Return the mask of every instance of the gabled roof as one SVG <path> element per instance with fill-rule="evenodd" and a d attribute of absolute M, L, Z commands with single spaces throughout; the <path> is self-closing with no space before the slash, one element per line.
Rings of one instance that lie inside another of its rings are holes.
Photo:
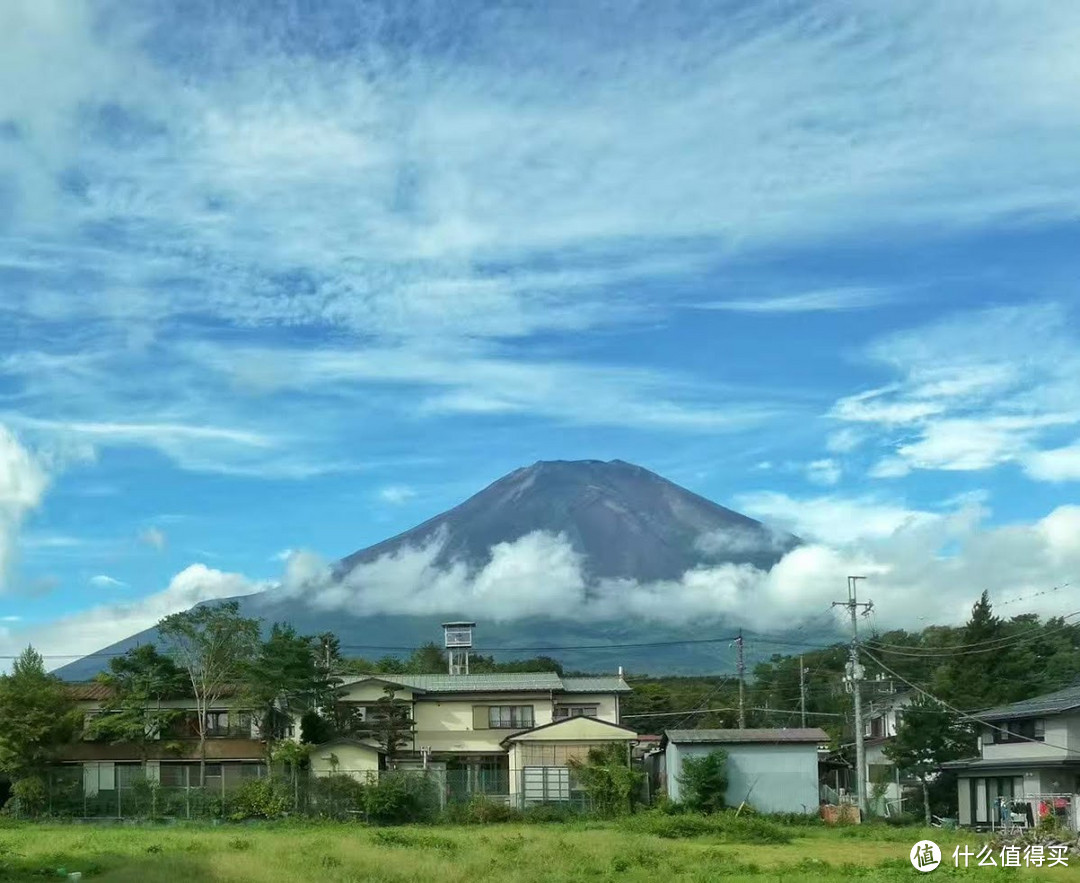
<path fill-rule="evenodd" d="M 574 729 L 583 726 L 597 726 L 603 730 L 614 731 L 620 731 L 620 735 L 612 737 L 616 738 L 637 739 L 637 732 L 622 725 L 596 718 L 581 716 L 575 716 L 535 727 L 529 730 L 512 733 L 501 741 L 503 745 L 513 741 L 528 741 L 530 737 L 541 731 L 554 731 L 559 727 Z M 581 741 L 580 736 L 576 736 L 572 741 Z"/>
<path fill-rule="evenodd" d="M 365 675 L 355 677 L 342 679 L 342 686 L 346 687 L 369 682 L 374 682 L 395 687 L 404 687 L 410 690 L 414 693 L 423 693 L 427 691 L 407 683 L 402 679 L 407 676 Z"/>
<path fill-rule="evenodd" d="M 757 729 L 718 729 L 672 730 L 665 731 L 662 744 L 673 742 L 678 744 L 705 743 L 754 743 L 761 744 L 784 743 L 799 743 L 818 744 L 828 742 L 828 734 L 820 728 L 791 728 L 787 729 L 767 728 Z"/>
<path fill-rule="evenodd" d="M 333 746 L 347 744 L 367 749 L 373 752 L 381 754 L 386 754 L 385 749 L 352 737 L 339 737 L 329 741 L 309 746 L 311 751 L 324 750 Z"/>
<path fill-rule="evenodd" d="M 368 680 L 375 680 L 410 688 L 417 692 L 436 693 L 473 693 L 538 691 L 560 693 L 622 693 L 631 691 L 629 685 L 620 677 L 563 678 L 553 672 L 531 673 L 495 673 L 460 675 L 438 674 L 415 675 L 399 674 L 372 674 L 344 679 L 346 686 Z"/>
<path fill-rule="evenodd" d="M 989 721 L 1038 716 L 1065 712 L 1080 707 L 1080 682 L 1060 690 L 1029 699 L 979 712 L 973 716 L 981 720 Z"/>
<path fill-rule="evenodd" d="M 112 695 L 112 689 L 107 685 L 96 682 L 84 682 L 82 683 L 66 683 L 66 691 L 69 698 L 75 701 L 99 701 L 107 699 Z"/>

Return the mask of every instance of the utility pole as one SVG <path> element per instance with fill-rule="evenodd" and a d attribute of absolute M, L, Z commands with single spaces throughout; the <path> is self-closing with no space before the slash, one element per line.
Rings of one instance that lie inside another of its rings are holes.
<path fill-rule="evenodd" d="M 744 645 L 742 632 L 741 629 L 735 640 L 737 651 L 738 695 L 738 727 L 745 730 L 746 724 L 744 702 L 744 679 L 745 673 L 744 650 Z"/>
<path fill-rule="evenodd" d="M 799 658 L 799 678 L 801 727 L 805 729 L 807 725 L 806 702 L 806 686 L 805 677 L 808 670 L 804 667 L 802 654 Z"/>
<path fill-rule="evenodd" d="M 868 811 L 866 788 L 866 773 L 865 750 L 861 703 L 861 689 L 862 669 L 859 662 L 859 643 L 857 625 L 857 615 L 861 607 L 865 616 L 873 607 L 872 602 L 859 602 L 857 598 L 857 582 L 866 577 L 856 576 L 848 576 L 848 601 L 833 602 L 832 607 L 841 606 L 849 610 L 852 630 L 851 653 L 848 678 L 852 686 L 856 753 L 856 772 L 858 805 L 861 813 L 864 817 Z"/>

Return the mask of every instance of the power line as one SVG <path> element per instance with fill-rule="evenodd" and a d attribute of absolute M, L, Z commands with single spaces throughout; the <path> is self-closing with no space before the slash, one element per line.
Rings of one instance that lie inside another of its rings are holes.
<path fill-rule="evenodd" d="M 871 653 L 866 651 L 868 656 L 875 660 L 884 670 L 931 700 L 963 718 L 995 731 L 1006 734 L 1013 740 L 1027 741 L 1036 744 L 1064 751 L 1068 754 L 1080 754 L 1080 750 L 1055 744 L 1025 736 L 995 725 L 976 716 L 963 711 L 937 697 L 916 684 L 909 681 L 888 667 Z"/>
<path fill-rule="evenodd" d="M 1068 623 L 1049 629 L 1036 626 L 1018 635 L 1010 635 L 984 641 L 923 650 L 916 646 L 880 643 L 873 640 L 866 643 L 881 652 L 891 655 L 930 659 L 997 651 L 1041 639 L 1045 636 L 1074 628 L 1077 623 Z M 1058 618 L 1065 620 L 1080 616 L 1080 610 Z"/>
<path fill-rule="evenodd" d="M 737 706 L 697 709 L 686 711 L 656 712 L 648 712 L 621 714 L 621 718 L 631 718 L 679 716 L 690 716 L 715 712 L 738 712 Z M 759 707 L 749 707 L 744 710 L 783 714 L 791 712 L 798 713 L 798 709 L 793 710 L 784 708 L 779 709 Z M 807 711 L 807 715 L 835 717 L 847 717 L 840 713 L 820 712 Z M 681 725 L 669 728 L 670 729 L 679 729 Z"/>

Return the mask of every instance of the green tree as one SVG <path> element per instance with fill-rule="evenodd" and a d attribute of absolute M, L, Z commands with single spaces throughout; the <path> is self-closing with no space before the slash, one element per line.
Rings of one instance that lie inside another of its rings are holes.
<path fill-rule="evenodd" d="M 254 657 L 244 669 L 244 693 L 255 714 L 261 736 L 265 742 L 268 762 L 274 751 L 274 743 L 282 738 L 294 719 L 317 707 L 321 698 L 330 694 L 338 681 L 330 676 L 320 659 L 319 644 L 315 638 L 298 635 L 291 625 L 275 623 L 267 639 L 260 644 Z"/>
<path fill-rule="evenodd" d="M 45 670 L 43 659 L 33 647 L 27 647 L 14 662 L 11 673 L 0 677 L 0 768 L 16 781 L 40 775 L 55 758 L 59 747 L 71 741 L 80 728 L 82 718 L 62 681 Z"/>
<path fill-rule="evenodd" d="M 201 605 L 187 611 L 167 616 L 159 622 L 158 629 L 167 653 L 187 675 L 196 707 L 196 725 L 199 742 L 200 782 L 205 787 L 206 747 L 209 712 L 220 705 L 225 698 L 235 694 L 255 656 L 259 645 L 259 624 L 257 620 L 240 616 L 238 602 Z"/>
<path fill-rule="evenodd" d="M 384 694 L 372 705 L 367 707 L 363 721 L 354 714 L 350 716 L 346 709 L 340 730 L 345 734 L 373 740 L 384 750 L 388 761 L 393 761 L 400 752 L 411 740 L 416 725 L 411 716 L 411 702 L 396 698 L 396 688 L 392 685 L 387 685 L 384 689 Z"/>
<path fill-rule="evenodd" d="M 154 645 L 146 644 L 132 648 L 125 655 L 110 659 L 109 670 L 98 675 L 97 680 L 109 688 L 111 694 L 101 705 L 100 713 L 90 717 L 86 724 L 86 734 L 92 738 L 104 739 L 113 744 L 126 743 L 137 745 L 141 760 L 146 761 L 150 744 L 157 741 L 182 711 L 162 703 L 189 694 L 185 673 L 167 656 L 160 653 Z"/>
<path fill-rule="evenodd" d="M 699 757 L 689 756 L 682 759 L 678 780 L 683 797 L 682 802 L 688 807 L 696 811 L 710 813 L 725 809 L 728 784 L 727 767 L 727 753 L 719 748 Z"/>
<path fill-rule="evenodd" d="M 590 748 L 585 759 L 569 758 L 568 765 L 589 796 L 594 810 L 599 816 L 612 817 L 632 811 L 633 798 L 643 778 L 643 774 L 632 768 L 629 747 L 624 743 L 609 743 Z"/>
<path fill-rule="evenodd" d="M 883 754 L 898 767 L 901 773 L 916 778 L 920 783 L 923 795 L 925 824 L 929 825 L 931 820 L 929 782 L 943 763 L 971 755 L 974 749 L 974 739 L 970 728 L 940 704 L 921 695 L 902 711 L 895 736 L 883 750 Z"/>

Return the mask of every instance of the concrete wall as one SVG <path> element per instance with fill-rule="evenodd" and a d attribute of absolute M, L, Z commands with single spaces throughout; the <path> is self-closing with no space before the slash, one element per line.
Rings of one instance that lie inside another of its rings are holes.
<path fill-rule="evenodd" d="M 815 813 L 819 805 L 817 751 L 816 744 L 682 744 L 667 743 L 665 760 L 668 792 L 671 799 L 678 801 L 682 798 L 679 777 L 685 757 L 703 756 L 720 747 L 727 753 L 727 768 L 729 784 L 725 802 L 736 807 L 744 800 L 760 812 L 800 812 Z"/>

